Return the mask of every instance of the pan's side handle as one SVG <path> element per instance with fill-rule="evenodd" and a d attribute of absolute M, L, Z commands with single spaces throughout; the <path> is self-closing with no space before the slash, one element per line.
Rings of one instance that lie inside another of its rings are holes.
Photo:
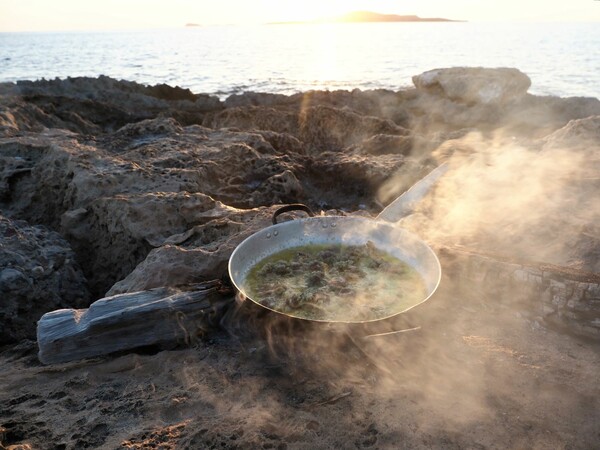
<path fill-rule="evenodd" d="M 286 212 L 295 211 L 303 211 L 307 213 L 310 217 L 314 217 L 314 214 L 311 209 L 307 206 L 303 204 L 289 204 L 278 209 L 273 213 L 272 220 L 273 225 L 277 225 L 277 217 L 281 214 Z"/>

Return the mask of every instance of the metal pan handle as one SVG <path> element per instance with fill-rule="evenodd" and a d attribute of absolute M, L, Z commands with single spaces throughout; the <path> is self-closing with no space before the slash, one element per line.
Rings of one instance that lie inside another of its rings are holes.
<path fill-rule="evenodd" d="M 273 225 L 278 224 L 277 219 L 278 216 L 283 213 L 293 211 L 303 211 L 307 213 L 310 217 L 314 217 L 314 214 L 311 209 L 307 206 L 303 204 L 289 204 L 278 209 L 273 213 L 272 220 Z"/>

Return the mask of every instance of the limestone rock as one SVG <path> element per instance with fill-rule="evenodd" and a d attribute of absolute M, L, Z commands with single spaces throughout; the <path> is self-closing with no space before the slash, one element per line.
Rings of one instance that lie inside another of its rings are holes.
<path fill-rule="evenodd" d="M 596 116 L 600 115 L 600 102 L 596 99 L 539 97 L 525 94 L 528 83 L 517 70 L 463 69 L 459 77 L 442 70 L 434 77 L 452 87 L 445 93 L 441 86 L 398 91 L 313 91 L 288 96 L 251 93 L 231 97 L 225 104 L 212 97 L 162 85 L 152 88 L 104 77 L 1 84 L 0 94 L 0 208 L 8 216 L 49 227 L 67 238 L 87 278 L 94 298 L 148 288 L 187 284 L 224 276 L 229 255 L 242 238 L 270 223 L 271 210 L 279 203 L 304 202 L 316 210 L 331 209 L 374 215 L 441 161 L 451 160 L 459 170 L 447 173 L 434 197 L 426 198 L 415 215 L 403 224 L 432 241 L 455 241 L 485 252 L 501 250 L 580 270 L 599 271 L 598 216 L 590 201 L 598 190 L 597 144 Z M 1 276 L 4 283 L 14 289 L 25 286 L 30 278 L 27 272 L 13 266 Z M 496 82 L 501 94 L 486 92 Z M 526 148 L 528 157 L 520 159 L 519 148 Z"/>
<path fill-rule="evenodd" d="M 183 128 L 172 118 L 162 118 L 160 119 L 148 119 L 137 122 L 127 124 L 114 133 L 114 138 L 125 137 L 132 139 L 143 137 L 146 141 L 150 137 L 158 135 L 176 135 L 183 132 Z"/>
<path fill-rule="evenodd" d="M 600 338 L 600 274 L 577 270 L 571 268 L 546 264 L 526 263 L 507 259 L 501 255 L 485 255 L 462 248 L 445 248 L 438 249 L 444 270 L 451 273 L 453 277 L 464 280 L 463 286 L 469 286 L 468 293 L 462 292 L 458 295 L 493 295 L 496 300 L 503 303 L 507 307 L 520 310 L 529 315 L 539 317 L 551 325 L 556 326 L 575 334 L 596 339 Z"/>
<path fill-rule="evenodd" d="M 226 108 L 240 107 L 243 106 L 272 106 L 283 103 L 290 103 L 289 97 L 281 94 L 277 94 L 254 92 L 246 92 L 242 94 L 232 94 L 224 102 Z"/>
<path fill-rule="evenodd" d="M 222 111 L 210 113 L 205 116 L 202 122 L 204 126 L 217 129 L 222 128 L 246 130 L 266 130 L 281 133 L 290 134 L 294 136 L 298 136 L 298 120 L 297 115 L 294 111 L 277 109 L 273 107 L 259 106 L 244 106 L 238 107 L 228 108 Z"/>
<path fill-rule="evenodd" d="M 333 151 L 338 151 L 355 144 L 375 134 L 402 135 L 407 135 L 408 131 L 389 120 L 373 116 L 367 116 L 356 113 L 347 108 L 342 109 L 321 105 L 305 107 L 299 110 L 280 110 L 268 107 L 240 107 L 229 109 L 207 117 L 202 124 L 212 127 L 233 127 L 245 130 L 256 128 L 260 130 L 267 130 L 294 136 L 306 145 L 308 151 L 319 152 L 324 150 Z"/>
<path fill-rule="evenodd" d="M 570 120 L 581 119 L 596 115 L 600 115 L 600 99 L 596 98 L 582 97 L 575 97 L 561 98 L 550 96 L 535 96 L 528 94 L 511 110 L 511 116 L 514 122 L 520 123 L 523 130 L 527 130 L 527 133 L 531 135 L 531 131 L 540 128 L 547 134 L 560 128 L 567 124 Z"/>
<path fill-rule="evenodd" d="M 11 196 L 11 186 L 19 177 L 28 173 L 31 171 L 31 165 L 29 161 L 22 156 L 4 156 L 0 158 L 0 198 L 6 198 Z"/>
<path fill-rule="evenodd" d="M 61 231 L 71 242 L 96 294 L 101 296 L 115 282 L 126 275 L 145 257 L 152 247 L 167 238 L 210 220 L 229 215 L 230 209 L 222 203 L 246 208 L 290 200 L 299 201 L 303 190 L 294 172 L 299 166 L 287 156 L 282 156 L 260 133 L 216 131 L 196 126 L 184 128 L 170 117 L 137 122 L 105 135 L 89 146 L 72 133 L 55 131 L 16 138 L 0 143 L 0 187 L 4 195 L 0 200 L 1 207 L 34 223 L 42 223 Z M 297 139 L 267 132 L 266 136 L 283 149 L 285 145 L 298 146 Z"/>
<path fill-rule="evenodd" d="M 108 291 L 107 296 L 144 290 L 162 286 L 174 286 L 190 284 L 212 279 L 219 279 L 226 276 L 229 257 L 238 244 L 258 230 L 271 225 L 271 217 L 276 207 L 250 210 L 240 210 L 226 218 L 209 222 L 203 225 L 199 225 L 183 235 L 176 235 L 167 240 L 179 245 L 168 243 L 151 251 L 145 259 L 125 278 L 117 283 Z"/>
<path fill-rule="evenodd" d="M 359 89 L 355 89 L 351 91 L 340 90 L 328 91 L 311 91 L 295 94 L 289 97 L 289 100 L 294 102 L 298 110 L 302 111 L 311 107 L 322 106 L 338 109 L 346 109 L 354 112 L 360 115 L 373 116 L 393 121 L 396 124 L 403 127 L 408 127 L 409 116 L 405 108 L 404 99 L 404 93 L 381 89 L 363 91 Z"/>
<path fill-rule="evenodd" d="M 14 99 L 11 98 L 6 105 L 0 105 L 0 136 L 13 136 L 17 134 L 21 131 L 43 132 L 45 128 L 60 128 L 84 134 L 94 134 L 100 132 L 100 127 L 89 120 L 86 119 L 76 112 L 77 108 L 73 108 L 73 105 L 69 105 L 67 101 L 61 103 L 58 109 L 54 106 L 46 108 L 35 105 L 18 98 Z M 113 118 L 118 117 L 113 110 L 112 114 Z"/>
<path fill-rule="evenodd" d="M 600 114 L 582 119 L 574 120 L 569 121 L 564 127 L 547 136 L 544 140 L 544 149 L 565 148 L 581 150 L 588 152 L 596 151 L 600 156 Z"/>
<path fill-rule="evenodd" d="M 139 83 L 122 80 L 118 80 L 105 76 L 99 76 L 98 78 L 84 77 L 69 77 L 65 79 L 43 80 L 34 82 L 28 81 L 19 81 L 14 88 L 15 94 L 27 97 L 37 95 L 77 99 L 87 99 L 95 101 L 100 100 L 106 104 L 121 105 L 125 110 L 133 112 L 134 108 L 153 109 L 163 107 L 172 101 L 180 109 L 188 109 L 207 110 L 218 109 L 222 107 L 218 98 L 202 94 L 197 95 L 186 89 L 161 84 L 154 86 L 145 86 Z"/>
<path fill-rule="evenodd" d="M 440 95 L 452 100 L 470 104 L 476 103 L 488 104 L 493 103 L 510 103 L 525 95 L 531 84 L 529 77 L 516 69 L 510 68 L 490 68 L 452 67 L 454 68 L 434 69 L 413 77 L 413 82 L 418 89 Z"/>
<path fill-rule="evenodd" d="M 351 91 L 344 90 L 324 91 L 311 91 L 295 94 L 289 96 L 278 94 L 251 92 L 231 95 L 225 102 L 226 108 L 245 107 L 253 106 L 274 108 L 280 111 L 293 111 L 297 113 L 312 107 L 321 106 L 338 109 L 348 109 L 361 115 L 374 116 L 390 120 L 399 125 L 404 127 L 408 126 L 408 114 L 403 104 L 403 94 L 381 89 L 363 91 L 358 88 Z"/>
<path fill-rule="evenodd" d="M 154 246 L 159 246 L 171 236 L 181 234 L 210 220 L 228 217 L 238 208 L 251 208 L 285 202 L 307 201 L 313 195 L 330 206 L 347 207 L 358 202 L 397 167 L 403 163 L 402 159 L 385 155 L 368 158 L 337 154 L 306 156 L 301 141 L 291 135 L 270 131 L 250 131 L 214 130 L 198 126 L 183 127 L 172 118 L 158 118 L 129 124 L 113 133 L 107 133 L 90 142 L 73 133 L 54 129 L 38 134 L 15 137 L 0 143 L 0 155 L 4 164 L 2 175 L 5 196 L 0 199 L 0 205 L 15 215 L 36 223 L 42 223 L 60 231 L 70 241 L 89 280 L 94 295 L 103 295 L 110 286 L 133 270 Z"/>
<path fill-rule="evenodd" d="M 14 221 L 0 215 L 0 324 L 0 345 L 35 336 L 35 323 L 46 312 L 61 308 L 86 306 L 90 299 L 85 278 L 68 243 L 56 233 L 40 226 L 31 226 L 23 221 Z"/>
<path fill-rule="evenodd" d="M 302 185 L 292 171 L 287 170 L 279 174 L 273 175 L 261 184 L 252 195 L 252 197 L 258 197 L 263 204 L 293 203 L 295 199 L 302 197 L 303 193 Z"/>
<path fill-rule="evenodd" d="M 113 131 L 128 123 L 155 117 L 160 113 L 176 117 L 186 124 L 198 122 L 205 112 L 222 109 L 223 105 L 218 98 L 203 94 L 193 94 L 189 90 L 165 85 L 145 86 L 134 82 L 122 81 L 103 76 L 97 78 L 79 77 L 63 79 L 28 81 L 20 81 L 16 83 L 4 83 L 2 92 L 10 101 L 15 117 L 14 121 L 19 129 L 30 129 L 33 123 L 38 126 L 42 124 L 47 127 L 58 127 L 85 134 L 98 134 L 100 130 Z M 0 130 L 5 129 L 5 133 L 9 131 L 1 122 L 11 123 L 10 117 L 0 121 Z"/>
<path fill-rule="evenodd" d="M 390 154 L 396 154 L 409 155 L 413 148 L 413 142 L 414 138 L 411 136 L 399 136 L 383 134 L 377 134 L 370 137 L 353 147 L 353 151 L 358 153 L 375 155 Z"/>
<path fill-rule="evenodd" d="M 257 133 L 261 135 L 277 152 L 288 154 L 293 153 L 302 154 L 306 153 L 303 142 L 297 138 L 289 134 L 276 132 L 267 130 L 258 130 Z"/>
<path fill-rule="evenodd" d="M 166 239 L 175 234 L 185 232 L 188 228 L 230 215 L 236 209 L 228 207 L 206 195 L 200 193 L 192 194 L 185 192 L 176 193 L 158 192 L 103 197 L 91 202 L 85 210 L 80 209 L 68 212 L 63 215 L 62 228 L 75 249 L 79 251 L 82 263 L 90 273 L 96 274 L 92 279 L 91 286 L 94 292 L 105 292 L 114 282 L 127 276 L 138 264 L 144 260 L 151 249 L 162 245 Z"/>
<path fill-rule="evenodd" d="M 347 109 L 339 109 L 323 106 L 316 106 L 301 111 L 298 119 L 300 124 L 299 139 L 309 144 L 316 149 L 325 150 L 340 150 L 362 141 L 367 138 L 377 134 L 399 135 L 404 136 L 408 134 L 407 130 L 395 124 L 391 121 L 372 116 L 364 116 Z"/>

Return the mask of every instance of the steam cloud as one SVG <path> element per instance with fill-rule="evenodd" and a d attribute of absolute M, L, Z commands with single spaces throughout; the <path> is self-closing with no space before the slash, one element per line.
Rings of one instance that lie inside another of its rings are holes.
<path fill-rule="evenodd" d="M 242 301 L 227 321 L 233 334 L 243 334 L 254 328 L 262 334 L 265 354 L 293 379 L 318 380 L 325 386 L 324 397 L 337 401 L 348 396 L 352 400 L 338 409 L 340 431 L 366 414 L 361 408 L 377 412 L 377 427 L 390 430 L 406 429 L 405 423 L 415 428 L 415 436 L 432 435 L 434 444 L 442 429 L 460 447 L 461 436 L 476 434 L 481 424 L 507 421 L 503 414 L 516 414 L 509 423 L 543 423 L 538 412 L 548 405 L 561 405 L 563 415 L 580 408 L 580 398 L 560 391 L 555 385 L 535 382 L 535 374 L 547 363 L 539 357 L 545 345 L 558 345 L 560 338 L 532 333 L 529 322 L 519 319 L 521 311 L 509 308 L 501 299 L 519 295 L 518 287 L 510 286 L 493 296 L 473 289 L 451 273 L 445 273 L 440 289 L 430 301 L 407 313 L 382 323 L 357 325 L 312 324 L 271 315 L 268 320 Z M 600 246 L 600 205 L 594 199 L 599 187 L 600 146 L 594 141 L 575 140 L 563 129 L 539 141 L 512 138 L 509 130 L 500 130 L 493 134 L 470 133 L 441 145 L 432 155 L 438 162 L 449 162 L 450 169 L 414 214 L 399 223 L 434 245 L 460 246 L 517 260 L 541 261 L 592 271 L 600 271 L 595 253 Z M 487 425 L 488 446 L 511 437 L 513 446 L 532 446 L 525 433 L 513 438 L 509 426 L 495 437 Z M 381 189 L 380 200 L 397 194 L 399 184 L 406 183 L 410 175 L 400 174 Z M 266 410 L 277 410 L 280 400 L 271 397 L 264 405 Z M 410 434 L 392 438 L 410 445 Z M 404 333 L 369 336 L 403 329 L 415 329 Z"/>
<path fill-rule="evenodd" d="M 600 223 L 600 205 L 593 200 L 598 190 L 598 146 L 562 142 L 553 135 L 541 142 L 520 142 L 500 131 L 493 136 L 485 136 L 480 133 L 471 133 L 460 139 L 446 141 L 433 154 L 440 160 L 449 162 L 451 169 L 439 182 L 434 191 L 421 205 L 418 213 L 403 219 L 402 225 L 416 232 L 428 241 L 446 245 L 458 245 L 486 252 L 505 255 L 519 260 L 540 261 L 592 271 L 600 271 L 598 261 L 581 253 L 581 246 L 593 247 L 589 241 L 600 237 L 596 224 Z M 393 185 L 382 187 L 380 195 L 385 197 Z"/>

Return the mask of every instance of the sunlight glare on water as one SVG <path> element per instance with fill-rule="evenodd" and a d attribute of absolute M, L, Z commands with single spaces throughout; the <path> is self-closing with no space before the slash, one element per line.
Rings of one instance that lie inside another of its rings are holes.
<path fill-rule="evenodd" d="M 277 25 L 203 27 L 172 30 L 121 32 L 21 33 L 0 33 L 0 81 L 78 76 L 97 76 L 101 74 L 148 84 L 165 83 L 189 88 L 195 92 L 213 93 L 221 97 L 245 91 L 258 91 L 288 94 L 313 89 L 398 89 L 412 85 L 411 76 L 433 68 L 459 66 L 516 67 L 532 78 L 531 92 L 535 94 L 567 96 L 600 96 L 600 28 L 594 23 L 559 24 L 555 23 L 356 23 L 350 24 Z"/>

